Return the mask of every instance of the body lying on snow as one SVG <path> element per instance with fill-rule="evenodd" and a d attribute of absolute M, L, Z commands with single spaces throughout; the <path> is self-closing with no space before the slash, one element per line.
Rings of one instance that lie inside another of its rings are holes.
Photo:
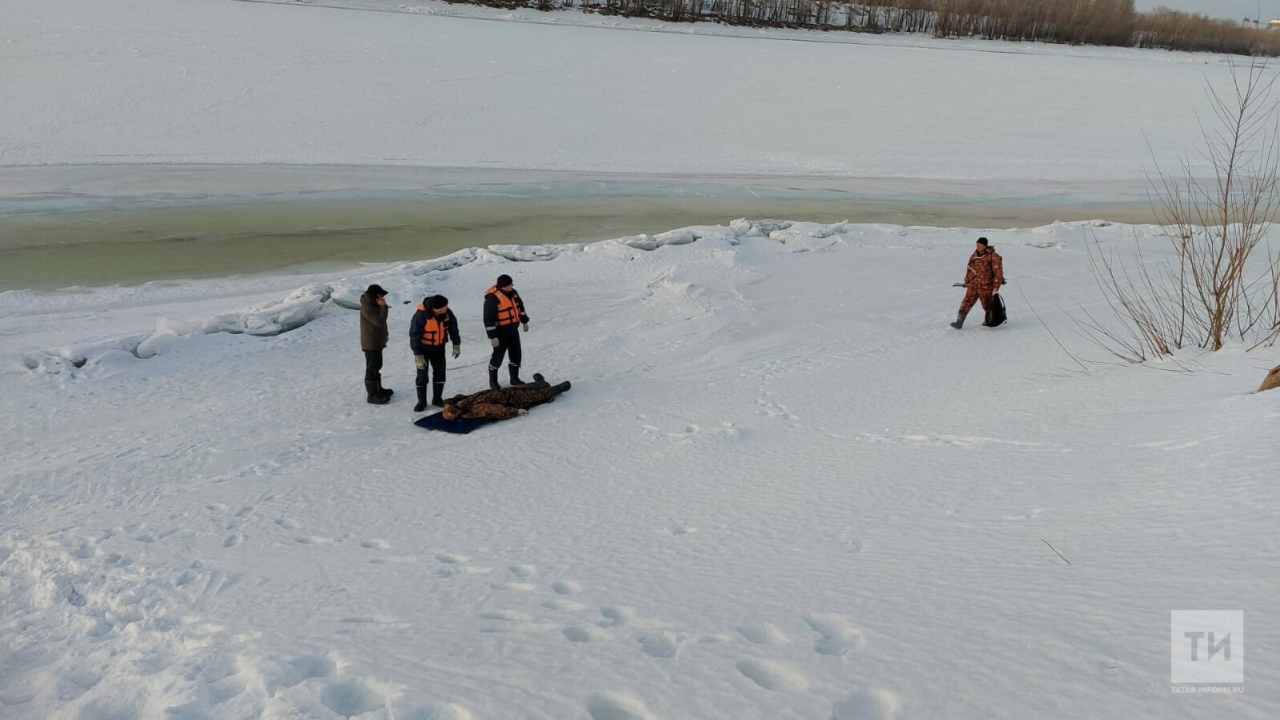
<path fill-rule="evenodd" d="M 551 401 L 556 396 L 570 389 L 571 385 L 568 381 L 552 386 L 539 374 L 535 374 L 533 382 L 517 386 L 483 391 L 467 395 L 458 395 L 445 402 L 443 413 L 444 418 L 450 420 L 469 419 L 506 420 L 526 413 L 529 407 Z"/>

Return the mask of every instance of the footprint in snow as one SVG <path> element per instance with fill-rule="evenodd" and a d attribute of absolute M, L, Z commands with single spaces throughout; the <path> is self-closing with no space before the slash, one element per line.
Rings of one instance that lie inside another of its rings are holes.
<path fill-rule="evenodd" d="M 321 703 L 340 716 L 348 718 L 380 710 L 385 707 L 386 701 L 383 696 L 367 684 L 357 679 L 349 679 L 326 686 L 320 695 Z"/>
<path fill-rule="evenodd" d="M 507 622 L 526 622 L 531 619 L 527 614 L 514 611 L 501 610 L 499 611 L 487 611 L 480 614 L 483 619 Z"/>
<path fill-rule="evenodd" d="M 852 529 L 845 529 L 839 535 L 839 540 L 846 550 L 851 553 L 862 553 L 866 545 L 863 540 L 854 536 Z"/>
<path fill-rule="evenodd" d="M 217 659 L 205 667 L 201 674 L 205 683 L 207 696 L 210 704 L 215 706 L 226 702 L 243 693 L 247 687 L 247 681 L 239 675 L 241 670 L 238 658 L 232 653 Z"/>
<path fill-rule="evenodd" d="M 601 609 L 601 614 L 604 619 L 600 621 L 601 627 L 618 627 L 633 624 L 636 616 L 635 609 L 624 606 L 609 606 Z"/>
<path fill-rule="evenodd" d="M 469 575 L 486 574 L 492 572 L 492 568 L 469 565 L 471 558 L 465 555 L 443 553 L 437 554 L 435 559 L 446 566 L 434 571 L 437 577 L 446 578 L 461 575 Z"/>
<path fill-rule="evenodd" d="M 385 550 L 391 547 L 387 541 L 379 539 L 371 539 L 360 542 L 362 548 L 373 550 Z"/>
<path fill-rule="evenodd" d="M 296 658 L 288 663 L 282 670 L 279 682 L 283 687 L 293 687 L 313 678 L 327 678 L 336 675 L 337 671 L 336 662 L 328 657 L 321 655 L 307 655 Z"/>
<path fill-rule="evenodd" d="M 679 638 L 669 631 L 659 631 L 659 632 L 642 636 L 637 638 L 646 654 L 652 657 L 662 659 L 674 658 L 680 651 L 682 644 Z"/>
<path fill-rule="evenodd" d="M 81 542 L 75 551 L 70 552 L 72 556 L 78 559 L 90 559 L 96 556 L 100 553 L 99 549 L 93 544 L 86 540 Z"/>
<path fill-rule="evenodd" d="M 743 626 L 738 628 L 738 632 L 749 641 L 755 644 L 773 647 L 781 647 L 789 644 L 790 640 L 784 632 L 773 624 L 766 622 L 760 622 Z"/>
<path fill-rule="evenodd" d="M 795 668 L 779 663 L 758 659 L 747 659 L 736 664 L 739 672 L 759 686 L 767 690 L 778 692 L 801 692 L 807 689 L 809 684 L 805 675 Z"/>
<path fill-rule="evenodd" d="M 288 518 L 281 518 L 274 521 L 276 525 L 286 530 L 295 530 L 300 526 L 297 522 Z"/>
<path fill-rule="evenodd" d="M 536 591 L 537 587 L 531 583 L 515 582 L 494 582 L 490 586 L 496 590 L 507 590 L 521 592 L 532 592 Z"/>
<path fill-rule="evenodd" d="M 896 695 L 888 690 L 869 688 L 857 692 L 845 700 L 835 704 L 831 720 L 893 720 L 900 711 L 902 703 Z"/>
<path fill-rule="evenodd" d="M 588 712 L 593 720 L 657 720 L 642 701 L 634 697 L 618 693 L 597 693 L 588 700 L 586 707 Z"/>
<path fill-rule="evenodd" d="M 596 626 L 572 626 L 563 628 L 562 633 L 569 641 L 577 643 L 600 642 L 609 641 L 611 637 L 607 630 Z"/>
<path fill-rule="evenodd" d="M 473 575 L 486 574 L 491 572 L 490 568 L 471 566 L 457 566 L 438 569 L 434 574 L 438 577 L 445 578 L 463 575 Z"/>
<path fill-rule="evenodd" d="M 815 643 L 815 649 L 819 654 L 831 656 L 843 656 L 849 652 L 858 650 L 866 643 L 862 631 L 854 627 L 846 617 L 836 614 L 815 614 L 806 617 L 806 621 L 815 632 L 823 637 Z"/>
<path fill-rule="evenodd" d="M 572 581 L 562 580 L 554 582 L 551 587 L 553 591 L 560 595 L 565 596 L 577 594 L 583 590 L 582 586 Z"/>

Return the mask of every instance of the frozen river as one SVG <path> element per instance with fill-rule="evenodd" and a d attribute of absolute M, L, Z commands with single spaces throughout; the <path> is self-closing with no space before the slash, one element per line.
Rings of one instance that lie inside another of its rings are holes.
<path fill-rule="evenodd" d="M 820 177 L 595 175 L 530 171 L 308 166 L 89 166 L 0 169 L 0 290 L 138 283 L 158 279 L 214 277 L 246 273 L 340 269 L 362 263 L 425 259 L 473 246 L 591 241 L 699 224 L 723 224 L 740 217 L 986 228 L 1028 227 L 1064 220 L 1100 218 L 1130 222 L 1147 222 L 1151 213 L 1142 187 L 1103 184 L 1005 185 L 989 182 L 926 181 Z"/>

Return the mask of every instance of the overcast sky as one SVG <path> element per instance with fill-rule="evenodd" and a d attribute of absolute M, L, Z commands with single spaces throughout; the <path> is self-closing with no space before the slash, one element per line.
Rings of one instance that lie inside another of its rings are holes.
<path fill-rule="evenodd" d="M 1159 7 L 1167 7 L 1171 9 L 1198 13 L 1215 17 L 1220 17 L 1238 20 L 1246 16 L 1253 18 L 1258 11 L 1258 0 L 1136 0 L 1137 10 L 1149 10 Z M 1264 22 L 1269 19 L 1280 17 L 1280 0 L 1261 0 L 1261 12 Z"/>

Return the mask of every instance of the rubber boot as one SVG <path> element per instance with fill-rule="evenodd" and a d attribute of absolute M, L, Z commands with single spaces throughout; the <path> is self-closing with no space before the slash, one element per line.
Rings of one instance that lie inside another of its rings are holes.
<path fill-rule="evenodd" d="M 491 390 L 499 390 L 501 387 L 498 381 L 498 369 L 491 366 L 489 369 L 489 386 Z"/>
<path fill-rule="evenodd" d="M 444 382 L 435 382 L 433 385 L 433 394 L 432 405 L 442 408 L 444 407 L 443 392 L 444 386 Z"/>
<path fill-rule="evenodd" d="M 427 406 L 426 393 L 426 387 L 420 384 L 415 386 L 417 398 L 417 404 L 413 407 L 414 412 L 424 412 Z"/>
<path fill-rule="evenodd" d="M 554 397 L 567 391 L 571 388 L 571 384 L 568 380 L 557 385 L 551 387 L 551 396 Z"/>
<path fill-rule="evenodd" d="M 519 365 L 509 364 L 510 378 L 510 384 L 513 386 L 517 386 L 527 384 L 518 377 L 519 369 Z"/>
<path fill-rule="evenodd" d="M 965 311 L 959 311 L 956 320 L 950 324 L 952 328 L 958 329 L 962 328 L 968 313 Z"/>
<path fill-rule="evenodd" d="M 533 377 L 534 383 L 541 383 L 545 382 L 544 376 L 539 373 L 534 373 Z"/>
<path fill-rule="evenodd" d="M 379 389 L 379 394 L 383 395 L 388 398 L 390 398 L 394 395 L 394 391 L 390 389 L 382 387 L 380 381 L 378 385 Z"/>
<path fill-rule="evenodd" d="M 372 382 L 365 382 L 368 404 L 383 405 L 389 403 L 389 398 L 379 393 L 378 383 Z"/>

